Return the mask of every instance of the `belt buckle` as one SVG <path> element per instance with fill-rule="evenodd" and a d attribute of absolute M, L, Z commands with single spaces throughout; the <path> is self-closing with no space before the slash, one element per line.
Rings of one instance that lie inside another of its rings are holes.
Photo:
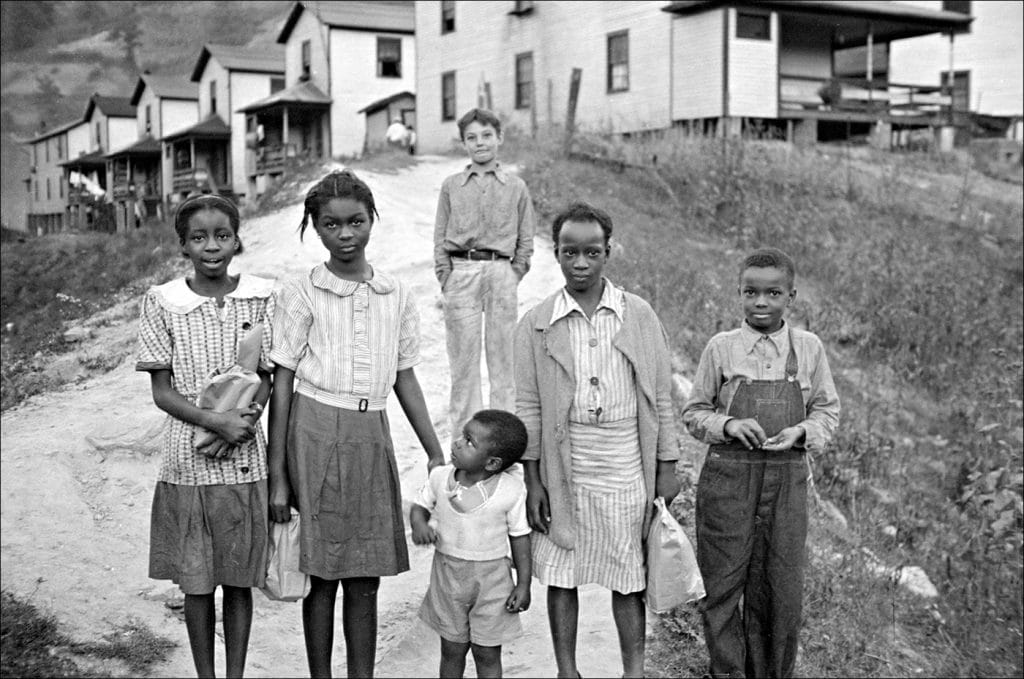
<path fill-rule="evenodd" d="M 368 409 L 368 399 L 364 398 L 360 398 L 358 406 L 358 412 L 366 412 Z"/>

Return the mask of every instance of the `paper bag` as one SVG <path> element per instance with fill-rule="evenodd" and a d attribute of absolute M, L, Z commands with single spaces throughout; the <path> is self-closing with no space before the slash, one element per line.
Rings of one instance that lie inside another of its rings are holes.
<path fill-rule="evenodd" d="M 651 523 L 646 542 L 647 574 L 647 585 L 645 600 L 648 607 L 656 612 L 665 612 L 676 606 L 697 600 L 705 596 L 705 589 L 692 545 L 680 525 L 668 510 L 662 497 L 655 499 L 655 516 Z"/>
<path fill-rule="evenodd" d="M 197 404 L 200 408 L 223 412 L 245 407 L 252 402 L 262 381 L 255 371 L 258 366 L 262 339 L 263 323 L 257 323 L 239 339 L 236 363 L 226 370 L 216 370 L 210 373 L 201 385 Z M 202 445 L 208 442 L 212 435 L 207 430 L 197 427 L 197 445 Z"/>
<path fill-rule="evenodd" d="M 299 514 L 293 510 L 290 521 L 286 523 L 272 523 L 269 539 L 268 564 L 265 585 L 260 589 L 269 599 L 277 601 L 297 601 L 303 599 L 309 593 L 310 587 L 309 576 L 299 571 L 300 545 Z"/>

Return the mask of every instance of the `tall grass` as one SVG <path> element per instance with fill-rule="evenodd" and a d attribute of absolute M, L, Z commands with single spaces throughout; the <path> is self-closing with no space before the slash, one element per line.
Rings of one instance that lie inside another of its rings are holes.
<path fill-rule="evenodd" d="M 814 523 L 803 651 L 798 669 L 812 676 L 1021 675 L 1022 577 L 1022 411 L 1024 332 L 1020 188 L 983 181 L 962 156 L 905 156 L 841 147 L 805 149 L 774 143 L 684 137 L 670 132 L 624 143 L 602 142 L 609 156 L 651 162 L 656 154 L 657 167 L 616 170 L 597 164 L 570 162 L 548 152 L 552 145 L 523 141 L 517 158 L 540 210 L 549 215 L 572 199 L 589 200 L 612 213 L 617 243 L 607 271 L 614 280 L 650 299 L 670 334 L 683 371 L 691 370 L 711 334 L 737 325 L 741 317 L 735 289 L 741 253 L 759 245 L 776 245 L 792 254 L 798 263 L 798 303 L 791 314 L 825 340 L 844 406 L 841 428 L 829 450 L 813 463 L 816 487 L 852 521 L 848 530 L 836 532 L 826 520 Z M 879 575 L 879 566 L 922 566 L 941 594 L 935 602 L 921 599 Z"/>

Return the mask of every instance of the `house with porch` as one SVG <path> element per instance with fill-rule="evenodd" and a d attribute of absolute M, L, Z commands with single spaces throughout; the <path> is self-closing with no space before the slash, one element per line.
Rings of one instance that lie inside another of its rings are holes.
<path fill-rule="evenodd" d="M 285 89 L 266 98 L 235 109 L 246 116 L 250 142 L 248 159 L 245 165 L 253 191 L 262 192 L 268 181 L 281 174 L 288 163 L 299 160 L 362 155 L 366 146 L 366 122 L 360 111 L 372 103 L 393 95 L 414 90 L 416 63 L 413 2 L 352 0 L 344 2 L 319 3 L 297 2 L 292 5 L 277 39 L 285 51 Z"/>
<path fill-rule="evenodd" d="M 118 230 L 125 230 L 131 225 L 139 226 L 143 220 L 152 217 L 163 218 L 166 201 L 172 190 L 171 159 L 170 147 L 158 140 L 167 134 L 171 134 L 196 123 L 198 118 L 198 90 L 194 83 L 182 76 L 154 75 L 145 71 L 139 78 L 130 101 L 136 110 L 136 139 L 129 145 L 110 152 L 106 156 L 112 167 L 110 190 L 109 195 L 115 207 L 114 213 Z"/>
<path fill-rule="evenodd" d="M 937 85 L 905 83 L 867 77 L 842 80 L 833 71 L 837 53 L 863 45 L 873 55 L 874 45 L 961 29 L 972 22 L 965 14 L 895 3 L 806 0 L 758 0 L 750 1 L 688 0 L 582 4 L 558 0 L 542 2 L 424 0 L 416 3 L 418 147 L 430 153 L 449 150 L 458 137 L 455 121 L 466 110 L 487 101 L 509 125 L 525 131 L 565 123 L 574 70 L 579 68 L 573 125 L 597 133 L 630 134 L 676 126 L 707 134 L 738 134 L 744 130 L 765 130 L 792 140 L 821 140 L 853 134 L 882 122 L 890 127 L 942 125 L 949 99 Z"/>
<path fill-rule="evenodd" d="M 161 140 L 171 168 L 169 200 L 173 205 L 194 190 L 208 190 L 226 195 L 236 200 L 250 195 L 245 169 L 246 153 L 246 118 L 241 109 L 284 88 L 284 50 L 278 47 L 248 48 L 208 44 L 202 48 L 190 78 L 198 87 L 198 122 L 185 128 L 165 133 Z"/>

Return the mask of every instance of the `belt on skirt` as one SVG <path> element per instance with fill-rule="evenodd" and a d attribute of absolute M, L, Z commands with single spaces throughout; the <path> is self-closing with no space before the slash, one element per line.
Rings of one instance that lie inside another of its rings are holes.
<path fill-rule="evenodd" d="M 511 258 L 492 250 L 472 249 L 462 251 L 452 251 L 448 252 L 449 257 L 477 261 L 507 260 Z"/>
<path fill-rule="evenodd" d="M 296 387 L 297 392 L 326 405 L 362 412 L 385 410 L 387 403 L 387 398 L 371 397 L 361 397 L 350 394 L 340 394 L 318 389 L 304 382 L 299 382 Z"/>

